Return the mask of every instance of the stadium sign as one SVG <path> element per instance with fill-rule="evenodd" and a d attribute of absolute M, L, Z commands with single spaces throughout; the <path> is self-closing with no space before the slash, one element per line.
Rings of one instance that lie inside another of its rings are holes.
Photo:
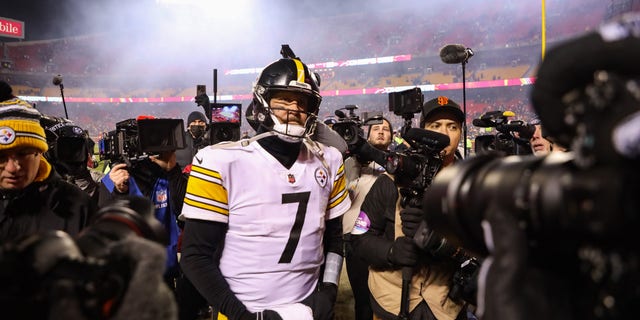
<path fill-rule="evenodd" d="M 0 37 L 9 37 L 13 38 L 24 39 L 24 22 L 7 18 L 0 17 Z"/>

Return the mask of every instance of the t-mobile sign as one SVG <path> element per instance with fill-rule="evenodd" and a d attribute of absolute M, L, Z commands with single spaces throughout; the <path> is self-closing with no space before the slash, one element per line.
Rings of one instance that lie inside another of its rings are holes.
<path fill-rule="evenodd" d="M 7 18 L 0 17 L 0 37 L 8 37 L 15 38 L 24 39 L 24 22 L 11 19 Z"/>

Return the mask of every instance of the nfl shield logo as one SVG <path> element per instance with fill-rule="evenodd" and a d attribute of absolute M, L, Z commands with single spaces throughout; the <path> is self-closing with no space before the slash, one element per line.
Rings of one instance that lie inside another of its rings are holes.
<path fill-rule="evenodd" d="M 158 192 L 157 191 L 156 198 L 156 202 L 159 203 L 166 202 L 168 199 L 167 192 L 166 190 L 162 190 Z"/>
<path fill-rule="evenodd" d="M 292 184 L 296 182 L 295 177 L 293 174 L 288 174 L 288 182 Z"/>

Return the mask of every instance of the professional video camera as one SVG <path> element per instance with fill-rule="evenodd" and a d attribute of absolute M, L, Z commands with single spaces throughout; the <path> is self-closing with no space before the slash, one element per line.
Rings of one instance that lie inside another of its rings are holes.
<path fill-rule="evenodd" d="M 366 125 L 372 125 L 381 124 L 383 121 L 381 112 L 362 112 L 360 117 L 354 113 L 358 109 L 358 105 L 347 105 L 343 108 L 335 111 L 335 115 L 338 117 L 337 122 L 332 125 L 332 129 L 338 133 L 345 141 L 349 147 L 361 145 L 359 144 L 366 142 L 366 138 L 362 127 Z M 342 110 L 348 110 L 346 115 Z"/>
<path fill-rule="evenodd" d="M 185 147 L 184 126 L 182 119 L 146 118 L 140 117 L 137 119 L 129 119 L 118 122 L 114 131 L 104 133 L 99 141 L 99 152 L 101 160 L 108 160 L 112 162 L 127 162 L 132 163 L 146 158 L 151 155 L 157 154 L 161 152 L 178 150 Z"/>
<path fill-rule="evenodd" d="M 93 151 L 90 149 L 91 141 L 87 131 L 74 124 L 74 122 L 64 118 L 53 116 L 43 115 L 40 121 L 41 125 L 44 129 L 49 149 L 44 155 L 50 163 L 55 166 L 59 173 L 64 174 L 74 174 L 86 168 L 89 156 Z"/>
<path fill-rule="evenodd" d="M 400 130 L 401 136 L 411 147 L 404 152 L 393 152 L 388 154 L 384 165 L 387 172 L 395 176 L 395 182 L 399 186 L 401 195 L 401 205 L 419 207 L 423 192 L 429 187 L 433 178 L 440 168 L 442 164 L 440 153 L 449 143 L 449 136 L 420 128 L 411 128 L 411 123 L 415 114 L 422 112 L 424 97 L 420 89 L 416 87 L 405 91 L 389 93 L 389 110 L 404 119 L 404 124 Z"/>
<path fill-rule="evenodd" d="M 549 52 L 540 66 L 532 94 L 533 105 L 543 125 L 562 144 L 571 146 L 572 153 L 551 153 L 545 157 L 481 155 L 442 171 L 424 195 L 423 208 L 427 214 L 425 224 L 441 233 L 455 245 L 459 245 L 480 256 L 490 256 L 486 271 L 484 319 L 623 319 L 636 317 L 640 298 L 640 244 L 630 237 L 640 229 L 640 205 L 636 191 L 640 187 L 638 123 L 640 119 L 640 87 L 635 79 L 640 75 L 640 66 L 635 62 L 636 53 L 640 54 L 639 24 L 640 15 L 633 15 L 602 26 L 599 30 L 559 45 Z"/>
<path fill-rule="evenodd" d="M 535 126 L 527 124 L 521 120 L 509 120 L 508 118 L 516 115 L 510 111 L 490 111 L 485 113 L 477 119 L 473 120 L 472 124 L 477 127 L 486 128 L 495 128 L 497 131 L 495 135 L 480 135 L 475 138 L 475 148 L 474 150 L 476 154 L 484 154 L 490 152 L 498 152 L 504 155 L 524 155 L 532 153 L 529 141 L 535 132 Z"/>
<path fill-rule="evenodd" d="M 211 104 L 210 135 L 210 144 L 216 144 L 225 141 L 236 141 L 240 139 L 240 134 L 242 105 L 238 103 L 217 103 Z"/>
<path fill-rule="evenodd" d="M 139 197 L 125 197 L 103 207 L 98 213 L 93 224 L 88 227 L 75 239 L 61 231 L 51 231 L 32 234 L 17 241 L 3 244 L 0 248 L 0 281 L 4 290 L 0 290 L 0 304 L 5 319 L 173 319 L 177 315 L 173 294 L 162 278 L 166 257 L 164 246 L 167 242 L 164 229 L 154 215 L 154 207 L 150 200 Z"/>

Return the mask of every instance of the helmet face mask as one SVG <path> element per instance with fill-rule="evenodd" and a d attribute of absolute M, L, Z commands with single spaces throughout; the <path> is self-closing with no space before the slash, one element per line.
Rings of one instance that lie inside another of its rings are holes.
<path fill-rule="evenodd" d="M 258 121 L 265 129 L 276 132 L 282 139 L 289 141 L 298 141 L 304 137 L 312 135 L 315 129 L 317 115 L 322 98 L 319 93 L 319 80 L 317 75 L 309 72 L 307 66 L 297 59 L 286 58 L 277 61 L 264 68 L 258 77 L 253 89 L 254 98 L 253 102 L 254 119 Z M 290 92 L 300 94 L 307 98 L 307 107 L 305 111 L 290 110 L 285 108 L 272 108 L 269 103 L 276 92 Z M 277 110 L 287 110 L 287 117 L 294 112 L 304 113 L 308 116 L 303 128 L 295 124 L 291 124 L 287 121 L 282 123 L 273 113 Z"/>

